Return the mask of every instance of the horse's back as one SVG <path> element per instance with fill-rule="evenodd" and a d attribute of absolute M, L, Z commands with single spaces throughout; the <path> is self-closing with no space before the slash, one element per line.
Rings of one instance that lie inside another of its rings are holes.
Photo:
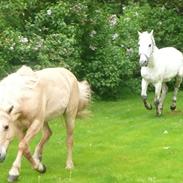
<path fill-rule="evenodd" d="M 167 65 L 173 65 L 171 64 L 177 65 L 178 62 L 181 65 L 183 65 L 183 56 L 181 52 L 175 48 L 173 47 L 164 47 L 166 48 L 162 48 L 160 49 L 156 52 L 155 57 L 158 61 L 158 62 L 163 63 L 163 62 Z"/>
<path fill-rule="evenodd" d="M 153 56 L 154 56 L 154 61 L 155 67 L 142 67 L 141 70 L 141 76 L 150 82 L 156 82 L 161 80 L 165 82 L 170 80 L 177 75 L 183 76 L 183 56 L 181 52 L 175 48 L 171 47 L 167 47 L 156 50 L 156 51 Z"/>

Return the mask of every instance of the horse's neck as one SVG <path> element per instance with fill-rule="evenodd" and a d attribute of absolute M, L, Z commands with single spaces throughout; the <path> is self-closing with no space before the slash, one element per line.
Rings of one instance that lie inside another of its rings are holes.
<path fill-rule="evenodd" d="M 156 63 L 155 55 L 158 50 L 159 50 L 157 46 L 154 46 L 152 55 L 151 56 L 149 59 L 150 59 L 150 62 L 149 67 L 154 68 L 152 67 L 156 67 L 157 64 Z"/>

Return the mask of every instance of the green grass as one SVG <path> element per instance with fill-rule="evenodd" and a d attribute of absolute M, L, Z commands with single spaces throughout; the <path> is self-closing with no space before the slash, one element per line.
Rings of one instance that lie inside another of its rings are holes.
<path fill-rule="evenodd" d="M 70 171 L 65 170 L 66 149 L 65 144 L 65 128 L 63 119 L 57 119 L 50 123 L 53 133 L 52 137 L 45 147 L 43 162 L 47 167 L 47 171 L 43 176 L 33 170 L 27 160 L 23 158 L 21 171 L 21 175 L 19 179 L 19 183 L 118 183 L 183 183 L 183 92 L 180 92 L 178 97 L 177 112 L 170 112 L 169 108 L 172 94 L 170 92 L 166 99 L 163 116 L 159 117 L 155 117 L 155 110 L 148 111 L 144 108 L 139 96 L 125 96 L 121 99 L 117 101 L 99 102 L 93 102 L 91 107 L 92 115 L 90 118 L 77 120 L 75 132 L 74 158 L 75 166 L 74 170 Z M 10 147 L 6 161 L 0 165 L 0 182 L 6 182 L 6 178 L 10 167 L 16 155 L 17 149 L 17 142 L 15 141 Z M 31 146 L 32 150 L 39 138 L 37 137 L 33 142 Z M 152 101 L 152 94 L 149 99 Z M 166 131 L 169 133 L 164 133 Z"/>

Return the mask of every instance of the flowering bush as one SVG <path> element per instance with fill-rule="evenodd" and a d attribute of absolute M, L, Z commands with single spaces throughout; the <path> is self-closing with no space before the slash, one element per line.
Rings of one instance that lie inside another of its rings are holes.
<path fill-rule="evenodd" d="M 21 65 L 25 64 L 38 69 L 46 67 L 59 66 L 63 66 L 70 69 L 80 79 L 87 79 L 90 83 L 94 92 L 105 99 L 111 97 L 115 98 L 122 94 L 119 92 L 123 90 L 125 86 L 138 92 L 140 88 L 140 70 L 138 62 L 138 46 L 137 48 L 138 36 L 137 31 L 142 31 L 154 29 L 155 39 L 159 47 L 174 46 L 182 51 L 183 23 L 182 17 L 177 15 L 173 10 L 158 6 L 151 7 L 148 3 L 129 3 L 123 5 L 123 14 L 117 16 L 113 9 L 101 2 L 89 0 L 67 1 L 58 0 L 50 1 L 46 0 L 43 2 L 38 0 L 30 1 L 18 0 L 20 1 L 0 1 L 0 8 L 1 13 L 0 18 L 0 27 L 1 31 L 0 42 L 0 77 L 4 76 Z"/>

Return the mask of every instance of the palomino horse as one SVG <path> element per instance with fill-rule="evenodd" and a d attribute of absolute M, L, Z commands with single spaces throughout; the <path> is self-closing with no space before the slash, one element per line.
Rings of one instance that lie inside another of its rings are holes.
<path fill-rule="evenodd" d="M 171 110 L 175 110 L 176 106 L 176 98 L 178 90 L 182 81 L 183 73 L 183 56 L 181 52 L 176 49 L 172 47 L 168 47 L 160 49 L 157 48 L 154 39 L 153 35 L 153 31 L 149 32 L 151 33 L 146 32 L 140 33 L 139 31 L 139 54 L 140 58 L 139 62 L 141 67 L 141 74 L 142 78 L 141 89 L 141 96 L 143 100 L 145 107 L 149 110 L 153 109 L 152 108 L 151 103 L 150 105 L 147 101 L 147 90 L 149 83 L 153 84 L 155 88 L 155 97 L 154 101 L 156 108 L 156 113 L 158 116 L 161 115 L 163 107 L 163 103 L 168 89 L 166 82 L 171 80 L 175 76 L 176 80 L 173 97 L 171 107 L 170 105 Z"/>
<path fill-rule="evenodd" d="M 20 139 L 17 156 L 9 172 L 8 182 L 13 182 L 18 178 L 21 165 L 22 154 L 29 160 L 35 170 L 44 173 L 46 170 L 45 166 L 42 164 L 41 159 L 43 147 L 46 142 L 50 137 L 51 133 L 48 122 L 52 118 L 63 114 L 65 119 L 67 132 L 67 155 L 66 168 L 69 169 L 73 168 L 72 154 L 73 138 L 73 132 L 76 116 L 82 112 L 90 101 L 91 93 L 89 85 L 86 81 L 78 82 L 75 76 L 69 71 L 63 68 L 49 68 L 34 72 L 30 67 L 23 66 L 16 72 L 3 79 L 0 83 L 0 159 L 2 162 L 5 158 L 7 149 L 10 142 L 16 134 Z M 32 156 L 29 150 L 29 143 L 40 130 L 42 130 L 43 134 L 41 139 L 35 149 L 34 155 Z"/>

